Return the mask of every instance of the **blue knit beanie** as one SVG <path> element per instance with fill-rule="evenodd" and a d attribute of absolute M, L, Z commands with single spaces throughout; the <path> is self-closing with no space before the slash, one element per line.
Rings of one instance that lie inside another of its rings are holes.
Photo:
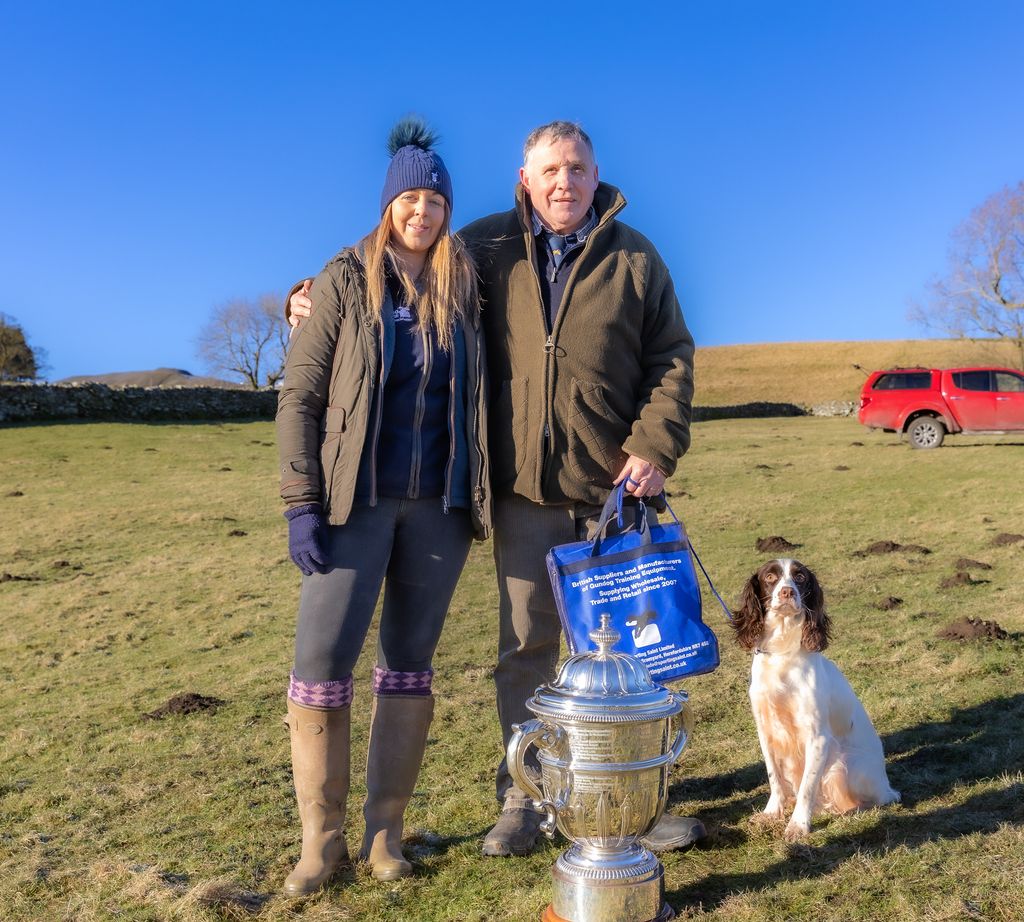
<path fill-rule="evenodd" d="M 436 191 L 445 196 L 450 210 L 454 204 L 451 179 L 442 159 L 432 148 L 438 139 L 421 118 L 410 116 L 399 121 L 391 131 L 388 141 L 388 150 L 392 158 L 386 177 L 381 197 L 381 210 L 382 216 L 392 200 L 407 190 L 424 188 Z"/>

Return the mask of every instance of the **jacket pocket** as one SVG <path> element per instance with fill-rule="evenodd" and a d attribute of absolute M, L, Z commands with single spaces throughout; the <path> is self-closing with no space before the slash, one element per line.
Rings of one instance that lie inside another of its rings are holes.
<path fill-rule="evenodd" d="M 514 481 L 524 464 L 527 456 L 527 441 L 529 433 L 528 418 L 528 378 L 522 377 L 503 382 L 500 393 L 489 415 L 491 465 L 496 484 L 507 485 Z"/>
<path fill-rule="evenodd" d="M 346 422 L 346 413 L 344 408 L 340 407 L 328 406 L 322 421 L 321 434 L 320 459 L 322 482 L 323 504 L 326 512 L 328 507 L 335 479 L 341 444 Z"/>
<path fill-rule="evenodd" d="M 567 435 L 569 468 L 583 482 L 609 487 L 624 463 L 626 456 L 621 447 L 628 436 L 632 424 L 610 410 L 600 384 L 572 379 L 570 392 L 570 409 Z"/>

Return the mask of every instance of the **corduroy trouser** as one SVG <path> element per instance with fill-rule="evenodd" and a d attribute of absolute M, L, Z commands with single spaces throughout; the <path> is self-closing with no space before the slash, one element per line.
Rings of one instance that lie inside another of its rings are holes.
<path fill-rule="evenodd" d="M 495 497 L 494 520 L 494 552 L 499 592 L 499 635 L 498 662 L 495 675 L 497 706 L 505 751 L 512 734 L 511 726 L 534 717 L 525 704 L 537 687 L 554 679 L 560 652 L 561 627 L 545 562 L 547 551 L 553 546 L 594 538 L 601 511 L 591 506 L 543 506 L 515 494 Z M 506 795 L 527 797 L 513 786 L 504 756 L 496 774 L 496 792 L 499 802 L 504 802 Z M 538 771 L 534 748 L 527 753 L 527 770 Z M 613 518 L 607 534 L 614 534 L 617 527 Z M 649 511 L 649 520 L 656 521 L 656 513 Z"/>

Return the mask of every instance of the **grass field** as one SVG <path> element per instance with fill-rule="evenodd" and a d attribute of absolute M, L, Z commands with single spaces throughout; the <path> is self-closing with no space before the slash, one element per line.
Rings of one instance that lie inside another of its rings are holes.
<path fill-rule="evenodd" d="M 298 853 L 298 821 L 291 788 L 287 737 L 281 725 L 298 587 L 276 494 L 274 428 L 261 422 L 214 425 L 40 425 L 0 428 L 0 919 L 39 920 L 534 920 L 550 898 L 550 872 L 558 843 L 527 859 L 482 859 L 478 842 L 495 817 L 491 772 L 500 755 L 491 676 L 495 642 L 495 596 L 489 545 L 476 546 L 455 600 L 436 663 L 437 712 L 421 780 L 407 818 L 407 851 L 415 860 L 416 876 L 394 884 L 375 883 L 360 866 L 341 874 L 323 894 L 303 901 L 286 901 L 276 893 Z M 1024 438 L 952 439 L 938 451 L 918 452 L 844 418 L 712 421 L 694 426 L 693 447 L 670 486 L 674 501 L 721 592 L 731 601 L 763 555 L 753 548 L 757 537 L 784 535 L 825 584 L 836 637 L 830 652 L 857 689 L 884 740 L 891 782 L 905 797 L 901 806 L 817 822 L 807 844 L 792 846 L 747 822 L 768 796 L 746 692 L 749 658 L 731 642 L 721 613 L 708 603 L 705 617 L 721 633 L 722 665 L 716 673 L 686 683 L 697 717 L 693 740 L 673 772 L 670 811 L 703 817 L 711 833 L 701 849 L 665 857 L 668 900 L 684 920 L 1024 920 L 1024 661 L 1024 542 L 997 537 L 1024 532 Z M 959 642 L 937 638 L 938 630 L 962 616 L 999 621 L 1008 639 Z M 365 753 L 372 650 L 357 668 L 353 766 Z M 220 708 L 155 721 L 142 716 L 184 691 L 223 699 Z M 359 841 L 363 779 L 355 771 L 348 838 Z M 969 568 L 971 583 L 942 590 L 961 556 L 992 566 Z M 855 553 L 884 540 L 930 548 L 930 552 Z"/>

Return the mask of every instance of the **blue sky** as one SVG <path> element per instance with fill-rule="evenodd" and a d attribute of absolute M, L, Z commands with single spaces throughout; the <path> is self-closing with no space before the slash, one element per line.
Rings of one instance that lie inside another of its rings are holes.
<path fill-rule="evenodd" d="M 579 120 L 595 140 L 601 178 L 620 187 L 630 203 L 621 217 L 655 242 L 669 266 L 698 345 L 772 341 L 899 338 L 923 334 L 906 320 L 907 305 L 943 267 L 949 232 L 987 195 L 1024 177 L 1024 80 L 1019 67 L 1024 8 L 1020 2 L 730 2 L 555 5 L 491 3 L 389 4 L 224 2 L 1 2 L 0 9 L 0 310 L 17 318 L 33 343 L 49 350 L 52 377 L 168 366 L 201 371 L 194 342 L 208 310 L 226 300 L 284 290 L 373 225 L 386 164 L 384 141 L 394 119 L 410 111 L 423 113 L 443 135 L 440 149 L 455 180 L 455 224 L 510 207 L 523 138 L 533 126 L 557 118 Z"/>

